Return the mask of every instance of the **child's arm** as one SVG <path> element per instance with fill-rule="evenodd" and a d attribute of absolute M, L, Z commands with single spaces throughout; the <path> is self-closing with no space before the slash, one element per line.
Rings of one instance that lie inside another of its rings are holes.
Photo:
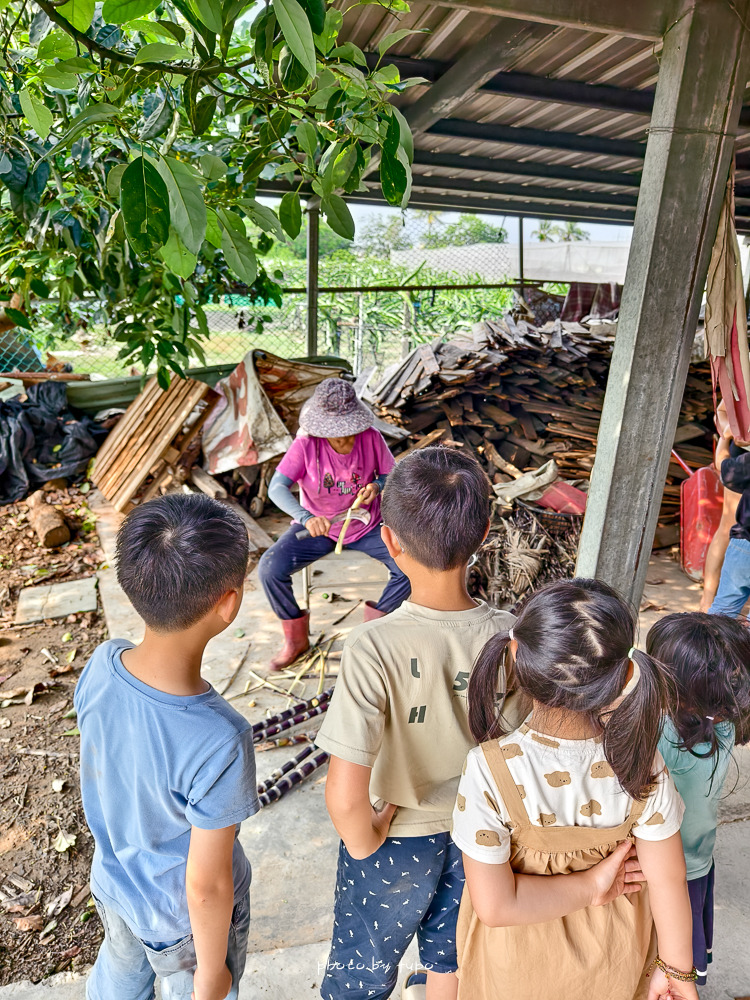
<path fill-rule="evenodd" d="M 473 907 L 480 921 L 489 927 L 512 926 L 539 923 L 558 918 L 590 905 L 604 905 L 622 894 L 640 891 L 640 883 L 628 880 L 638 867 L 638 862 L 627 860 L 633 845 L 625 840 L 606 858 L 585 872 L 546 876 L 515 874 L 509 863 L 499 864 L 482 863 L 463 854 L 465 876 Z"/>
<path fill-rule="evenodd" d="M 649 898 L 657 934 L 659 956 L 667 965 L 684 972 L 689 972 L 693 967 L 692 930 L 692 917 L 687 885 L 685 860 L 680 834 L 676 833 L 666 840 L 654 841 L 637 838 L 638 855 L 645 878 L 649 884 Z M 675 1000 L 697 1000 L 698 994 L 694 983 L 686 983 L 668 979 L 659 969 L 655 969 L 650 981 L 649 1000 L 667 996 Z"/>
<path fill-rule="evenodd" d="M 327 808 L 335 827 L 351 856 L 356 859 L 364 859 L 376 851 L 385 841 L 396 806 L 387 804 L 381 812 L 376 812 L 370 803 L 369 790 L 371 768 L 343 760 L 331 755 L 326 785 L 325 795 Z"/>
<path fill-rule="evenodd" d="M 211 831 L 192 826 L 186 873 L 187 903 L 194 943 L 197 965 L 194 977 L 193 1000 L 224 1000 L 231 988 L 231 974 L 226 964 L 228 937 L 234 903 L 233 852 L 235 830 L 233 826 Z"/>

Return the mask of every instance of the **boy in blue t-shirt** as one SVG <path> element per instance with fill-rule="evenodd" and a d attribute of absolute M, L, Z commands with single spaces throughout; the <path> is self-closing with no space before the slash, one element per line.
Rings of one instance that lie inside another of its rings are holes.
<path fill-rule="evenodd" d="M 714 851 L 718 821 L 718 808 L 734 745 L 750 741 L 750 631 L 739 621 L 726 615 L 692 612 L 670 614 L 659 620 L 648 632 L 647 653 L 673 669 L 677 690 L 677 697 L 664 720 L 659 749 L 685 805 L 685 812 L 680 831 L 685 855 L 688 885 L 693 917 L 693 962 L 698 974 L 697 984 L 705 985 L 708 966 L 712 959 L 714 896 Z"/>
<path fill-rule="evenodd" d="M 85 816 L 95 841 L 90 887 L 106 934 L 86 988 L 88 1000 L 148 1000 L 159 977 L 164 1000 L 234 1000 L 245 964 L 249 919 L 250 865 L 238 841 L 239 823 L 259 810 L 251 726 L 200 675 L 205 644 L 233 621 L 241 604 L 248 553 L 246 529 L 232 510 L 205 496 L 168 495 L 138 506 L 122 524 L 117 541 L 118 581 L 147 626 L 140 646 L 117 638 L 99 645 L 84 669 L 74 694 L 81 737 L 81 787 Z"/>

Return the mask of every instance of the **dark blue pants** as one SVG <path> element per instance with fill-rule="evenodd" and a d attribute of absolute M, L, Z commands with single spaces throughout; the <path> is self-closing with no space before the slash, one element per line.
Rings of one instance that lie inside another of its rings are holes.
<path fill-rule="evenodd" d="M 274 613 L 283 620 L 301 618 L 302 612 L 294 597 L 291 576 L 334 550 L 335 542 L 324 536 L 299 538 L 295 535 L 303 529 L 301 525 L 293 524 L 261 558 L 258 569 L 259 578 Z M 389 570 L 389 580 L 376 606 L 379 611 L 387 614 L 396 609 L 410 595 L 410 583 L 391 557 L 380 535 L 380 527 L 376 526 L 356 541 L 344 544 L 344 548 L 357 550 L 383 563 Z"/>
<path fill-rule="evenodd" d="M 457 918 L 464 882 L 462 854 L 447 832 L 429 836 L 388 838 L 376 852 L 364 860 L 353 860 L 342 843 L 340 847 L 335 896 L 332 942 L 321 990 L 322 1000 L 384 1000 L 391 996 L 397 981 L 399 964 L 411 940 L 417 935 L 420 960 L 424 968 L 439 973 L 451 973 L 457 970 L 456 937 Z"/>

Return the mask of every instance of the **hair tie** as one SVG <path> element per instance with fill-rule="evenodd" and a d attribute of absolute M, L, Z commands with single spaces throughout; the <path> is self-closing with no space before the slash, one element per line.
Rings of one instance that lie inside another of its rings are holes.
<path fill-rule="evenodd" d="M 711 721 L 713 722 L 715 718 L 714 716 L 708 716 L 708 715 L 704 717 L 709 721 Z"/>
<path fill-rule="evenodd" d="M 640 669 L 637 661 L 632 660 L 632 649 L 628 658 L 631 659 L 633 666 L 633 672 L 631 678 L 625 685 L 621 692 L 620 697 L 623 698 L 629 695 L 634 690 L 638 683 L 640 678 Z"/>
<path fill-rule="evenodd" d="M 627 657 L 627 658 L 632 660 L 634 654 L 636 650 L 636 646 L 631 646 L 628 652 Z"/>
<path fill-rule="evenodd" d="M 508 634 L 511 641 L 513 641 L 515 637 L 514 636 L 514 632 L 513 627 L 509 627 Z"/>

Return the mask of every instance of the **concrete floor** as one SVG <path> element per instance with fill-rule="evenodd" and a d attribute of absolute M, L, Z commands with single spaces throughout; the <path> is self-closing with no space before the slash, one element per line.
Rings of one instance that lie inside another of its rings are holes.
<path fill-rule="evenodd" d="M 240 996 L 287 1000 L 316 997 L 325 966 L 330 931 L 338 840 L 324 808 L 324 770 L 243 825 L 241 840 L 253 866 L 252 920 L 248 962 Z M 736 783 L 730 774 L 717 845 L 717 888 L 715 962 L 709 985 L 701 991 L 702 1000 L 729 1000 L 750 995 L 750 875 L 747 863 L 750 828 L 750 749 L 738 750 Z M 208 645 L 204 674 L 220 691 L 239 665 L 240 669 L 226 695 L 252 723 L 287 706 L 287 698 L 269 689 L 242 691 L 258 683 L 250 671 L 262 677 L 279 637 L 278 623 L 268 608 L 254 572 L 249 577 L 242 609 L 234 625 Z M 341 557 L 330 556 L 316 565 L 311 598 L 311 634 L 338 635 L 327 663 L 326 687 L 333 682 L 343 637 L 363 618 L 358 600 L 377 598 L 387 573 L 379 563 L 346 551 Z M 653 605 L 641 614 L 641 646 L 650 625 L 665 612 L 697 608 L 700 588 L 686 579 L 675 562 L 664 554 L 652 559 L 644 601 Z M 111 635 L 139 640 L 142 624 L 117 585 L 112 567 L 100 573 L 100 590 Z M 21 983 L 0 989 L 0 998 L 21 997 L 32 1000 L 84 1000 L 84 978 L 63 974 L 41 984 Z M 99 535 L 108 558 L 113 561 L 114 536 L 119 518 L 109 508 L 97 508 Z M 295 753 L 293 746 L 257 754 L 258 777 L 262 779 Z M 265 518 L 261 523 L 273 536 L 286 528 L 285 518 Z M 417 961 L 414 945 L 402 964 L 402 979 Z M 317 676 L 305 681 L 304 696 L 309 697 L 317 689 Z M 331 624 L 352 606 L 354 611 L 337 626 Z M 322 594 L 338 593 L 343 599 L 328 603 Z M 271 680 L 288 689 L 292 677 Z"/>

